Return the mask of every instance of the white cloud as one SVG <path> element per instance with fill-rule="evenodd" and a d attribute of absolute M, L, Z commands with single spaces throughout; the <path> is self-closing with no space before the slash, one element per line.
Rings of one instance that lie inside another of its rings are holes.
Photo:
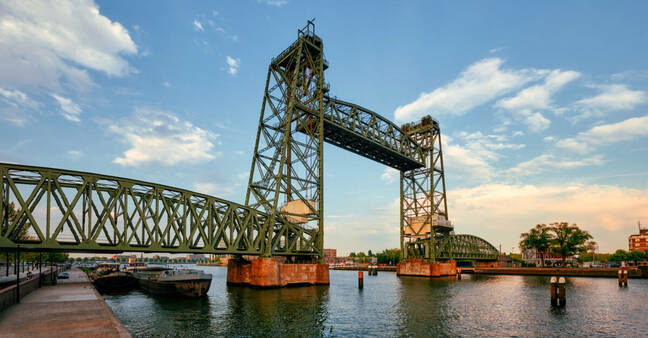
<path fill-rule="evenodd" d="M 605 116 L 608 112 L 624 110 L 632 110 L 638 105 L 647 102 L 648 98 L 644 92 L 640 90 L 631 90 L 626 85 L 620 84 L 613 84 L 611 85 L 593 85 L 589 87 L 598 89 L 601 92 L 595 96 L 579 100 L 574 103 L 576 109 L 581 113 L 571 118 L 575 122 L 588 118 Z"/>
<path fill-rule="evenodd" d="M 54 94 L 50 94 L 57 102 L 59 104 L 61 111 L 60 110 L 61 115 L 65 117 L 68 120 L 75 122 L 80 122 L 79 116 L 82 110 L 80 106 L 72 101 L 73 100 Z"/>
<path fill-rule="evenodd" d="M 233 58 L 229 56 L 226 56 L 226 62 L 228 66 L 228 73 L 232 75 L 236 75 L 239 69 L 240 65 L 240 59 L 236 58 Z"/>
<path fill-rule="evenodd" d="M 187 121 L 183 121 L 173 114 L 167 112 L 146 108 L 138 108 L 132 116 L 108 123 L 108 130 L 122 137 L 123 142 L 130 145 L 129 149 L 125 151 L 123 157 L 116 157 L 113 162 L 126 166 L 139 166 L 143 164 L 154 163 L 170 166 L 184 162 L 191 163 L 206 162 L 221 155 L 213 152 L 214 145 L 213 141 L 219 136 L 200 128 Z"/>
<path fill-rule="evenodd" d="M 137 54 L 137 47 L 126 30 L 119 22 L 114 22 L 100 14 L 98 6 L 92 1 L 85 0 L 61 2 L 44 1 L 36 2 L 14 1 L 4 1 L 0 7 L 0 86 L 20 87 L 43 87 L 56 91 L 61 87 L 61 80 L 81 91 L 93 84 L 86 70 L 90 69 L 102 72 L 109 76 L 122 77 L 135 71 L 121 54 Z"/>
<path fill-rule="evenodd" d="M 564 86 L 569 83 L 580 77 L 580 73 L 573 71 L 552 70 L 546 77 L 542 84 L 538 84 L 525 88 L 512 97 L 502 99 L 495 103 L 495 107 L 504 109 L 512 113 L 515 119 L 527 125 L 530 131 L 535 132 L 539 132 L 548 128 L 551 122 L 539 111 L 556 110 L 552 105 L 551 97 Z"/>
<path fill-rule="evenodd" d="M 644 80 L 648 78 L 648 71 L 635 71 L 629 70 L 631 71 L 626 71 L 618 73 L 612 74 L 611 78 L 616 81 L 623 80 Z"/>
<path fill-rule="evenodd" d="M 531 86 L 520 91 L 516 96 L 499 100 L 494 106 L 509 110 L 530 109 L 547 109 L 551 107 L 551 96 L 565 85 L 570 82 L 580 77 L 580 73 L 573 71 L 552 70 L 546 77 L 544 83 Z"/>
<path fill-rule="evenodd" d="M 68 157 L 72 159 L 77 159 L 83 156 L 83 152 L 82 152 L 78 150 L 68 150 L 67 153 Z"/>
<path fill-rule="evenodd" d="M 0 100 L 6 104 L 5 106 L 0 105 L 0 117 L 18 126 L 24 126 L 29 116 L 28 111 L 38 110 L 39 104 L 31 99 L 28 95 L 21 91 L 17 90 L 6 89 L 0 88 Z"/>
<path fill-rule="evenodd" d="M 598 165 L 603 165 L 605 162 L 602 156 L 598 155 L 591 157 L 578 160 L 564 160 L 558 159 L 554 154 L 543 154 L 532 159 L 518 164 L 516 167 L 508 169 L 503 173 L 508 174 L 512 174 L 518 176 L 525 176 L 537 174 L 542 172 L 559 170 L 560 169 L 568 169 L 587 166 Z"/>
<path fill-rule="evenodd" d="M 168 88 L 172 87 L 172 84 L 168 82 L 163 82 L 162 84 L 163 86 Z"/>
<path fill-rule="evenodd" d="M 489 53 L 497 53 L 505 49 L 505 47 L 497 47 L 499 48 L 494 48 L 489 50 Z"/>
<path fill-rule="evenodd" d="M 385 167 L 385 168 L 380 178 L 388 183 L 393 183 L 395 180 L 400 178 L 400 171 L 396 169 L 389 167 Z"/>
<path fill-rule="evenodd" d="M 515 131 L 512 135 L 514 137 L 523 136 L 526 134 L 522 131 Z"/>
<path fill-rule="evenodd" d="M 555 137 L 551 136 L 547 136 L 543 138 L 543 141 L 546 142 L 553 142 L 555 139 Z"/>
<path fill-rule="evenodd" d="M 194 19 L 193 22 L 194 29 L 197 31 L 204 31 L 204 29 L 202 25 L 198 20 Z"/>
<path fill-rule="evenodd" d="M 547 129 L 550 125 L 551 121 L 545 117 L 545 116 L 538 112 L 534 113 L 530 113 L 529 115 L 525 116 L 523 120 L 525 124 L 526 124 L 530 131 L 535 132 L 539 132 Z"/>
<path fill-rule="evenodd" d="M 139 31 L 140 30 L 140 26 L 138 25 L 133 25 L 133 29 L 136 31 Z"/>
<path fill-rule="evenodd" d="M 286 0 L 258 0 L 259 3 L 262 3 L 278 7 L 284 6 L 284 5 L 288 4 L 288 1 Z"/>
<path fill-rule="evenodd" d="M 525 69 L 503 69 L 501 65 L 505 62 L 499 58 L 487 58 L 474 63 L 461 73 L 457 79 L 443 87 L 434 90 L 428 93 L 422 93 L 415 101 L 397 108 L 395 112 L 395 118 L 399 121 L 409 121 L 417 119 L 427 114 L 439 115 L 444 114 L 460 115 L 477 106 L 508 93 L 546 74 L 547 70 Z"/>
<path fill-rule="evenodd" d="M 648 219 L 648 190 L 641 190 L 601 185 L 584 185 L 572 184 L 557 186 L 514 185 L 498 184 L 485 184 L 473 188 L 452 190 L 448 191 L 448 200 L 451 219 L 457 226 L 457 233 L 471 233 L 481 236 L 497 245 L 496 239 L 500 243 L 515 245 L 519 242 L 519 234 L 526 231 L 536 224 L 558 221 L 567 221 L 576 223 L 582 228 L 591 232 L 599 243 L 602 251 L 611 251 L 627 246 L 627 232 L 622 229 L 634 230 L 637 219 Z"/>
<path fill-rule="evenodd" d="M 237 178 L 240 180 L 244 180 L 248 179 L 250 174 L 249 171 L 245 171 L 247 172 L 242 172 L 237 175 Z"/>
<path fill-rule="evenodd" d="M 584 132 L 579 133 L 576 137 L 563 139 L 557 142 L 557 146 L 563 148 L 582 153 L 592 152 L 595 146 L 604 145 L 626 141 L 630 141 L 643 136 L 648 136 L 648 114 L 641 117 L 630 118 L 620 122 L 604 125 L 596 126 Z"/>
<path fill-rule="evenodd" d="M 234 193 L 234 189 L 232 187 L 210 182 L 200 182 L 194 184 L 193 188 L 196 192 L 213 196 L 221 198 L 225 197 L 230 196 Z"/>
<path fill-rule="evenodd" d="M 481 180 L 491 180 L 495 175 L 493 168 L 489 163 L 497 157 L 492 151 L 481 149 L 472 149 L 458 145 L 448 144 L 443 147 L 444 155 L 444 167 L 445 171 L 454 173 L 457 175 L 463 175 L 466 179 Z"/>
<path fill-rule="evenodd" d="M 485 135 L 478 131 L 473 133 L 459 132 L 456 139 L 446 136 L 443 140 L 444 169 L 448 172 L 456 173 L 469 181 L 489 181 L 495 178 L 497 174 L 492 164 L 499 160 L 502 156 L 500 152 L 506 150 L 518 150 L 524 148 L 524 144 L 507 143 L 508 137 L 504 135 L 493 134 L 491 135 Z M 463 144 L 459 144 L 461 140 Z"/>

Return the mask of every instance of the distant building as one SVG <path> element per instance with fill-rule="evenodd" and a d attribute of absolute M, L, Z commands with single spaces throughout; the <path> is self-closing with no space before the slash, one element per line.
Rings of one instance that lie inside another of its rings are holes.
<path fill-rule="evenodd" d="M 131 255 L 115 255 L 111 257 L 114 260 L 123 260 L 136 259 L 137 257 L 137 256 L 133 254 Z"/>
<path fill-rule="evenodd" d="M 206 256 L 205 258 L 204 254 L 187 254 L 186 256 L 186 260 L 192 260 L 196 261 L 201 260 L 206 260 Z"/>
<path fill-rule="evenodd" d="M 544 263 L 546 267 L 559 266 L 562 262 L 562 255 L 557 253 L 552 253 L 550 248 L 546 253 L 537 252 L 537 249 L 526 249 L 522 254 L 522 258 L 525 263 L 530 264 L 532 263 L 539 267 L 542 265 L 542 258 L 544 255 Z M 566 258 L 565 263 L 570 264 L 576 262 L 576 259 L 572 256 Z"/>
<path fill-rule="evenodd" d="M 337 250 L 335 249 L 323 249 L 324 253 L 324 258 L 326 263 L 329 264 L 335 264 L 337 255 Z"/>
<path fill-rule="evenodd" d="M 638 222 L 639 234 L 634 234 L 629 236 L 629 251 L 644 251 L 648 250 L 648 227 L 642 227 L 640 222 Z"/>

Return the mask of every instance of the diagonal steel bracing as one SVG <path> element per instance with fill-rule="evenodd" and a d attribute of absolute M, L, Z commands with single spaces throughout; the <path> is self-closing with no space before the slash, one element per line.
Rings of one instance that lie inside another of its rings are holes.
<path fill-rule="evenodd" d="M 319 254 L 315 247 L 316 231 L 297 227 L 281 218 L 269 219 L 273 216 L 254 209 L 207 195 L 157 184 L 104 175 L 57 169 L 0 163 L 0 248 L 14 248 L 19 245 L 24 250 L 57 250 L 75 252 L 168 252 L 241 254 L 260 255 L 266 246 L 276 255 L 315 256 Z M 266 238 L 261 235 L 267 236 L 269 244 L 264 245 Z"/>

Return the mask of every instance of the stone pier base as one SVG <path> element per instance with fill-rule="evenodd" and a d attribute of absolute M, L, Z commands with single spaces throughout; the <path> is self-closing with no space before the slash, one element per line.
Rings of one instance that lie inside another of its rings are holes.
<path fill-rule="evenodd" d="M 274 258 L 259 258 L 254 260 L 249 261 L 230 259 L 228 263 L 227 278 L 227 284 L 240 284 L 258 287 L 281 287 L 289 285 L 304 285 L 329 284 L 329 272 L 328 265 L 324 264 L 281 264 Z"/>
<path fill-rule="evenodd" d="M 397 265 L 397 275 L 402 276 L 418 276 L 429 277 L 452 276 L 456 275 L 456 261 L 440 262 L 431 263 L 423 261 L 422 259 L 409 259 L 403 262 L 402 262 Z"/>

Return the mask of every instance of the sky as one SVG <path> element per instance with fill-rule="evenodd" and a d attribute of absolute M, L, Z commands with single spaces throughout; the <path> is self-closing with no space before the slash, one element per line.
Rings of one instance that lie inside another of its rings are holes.
<path fill-rule="evenodd" d="M 441 123 L 449 216 L 457 232 L 478 235 L 506 252 L 517 251 L 520 234 L 539 223 L 568 221 L 592 233 L 601 253 L 628 248 L 627 236 L 637 232 L 637 221 L 648 225 L 648 138 L 648 3 L 639 1 L 560 1 L 538 2 L 500 1 L 353 1 L 324 2 L 284 0 L 217 1 L 66 1 L 0 1 L 0 161 L 68 169 L 119 176 L 184 188 L 238 202 L 244 202 L 268 65 L 271 59 L 293 42 L 308 19 L 315 18 L 316 34 L 322 38 L 329 68 L 324 74 L 334 96 L 370 109 L 402 125 L 430 114 Z M 324 154 L 325 247 L 338 249 L 338 254 L 399 247 L 399 172 L 328 144 Z"/>

